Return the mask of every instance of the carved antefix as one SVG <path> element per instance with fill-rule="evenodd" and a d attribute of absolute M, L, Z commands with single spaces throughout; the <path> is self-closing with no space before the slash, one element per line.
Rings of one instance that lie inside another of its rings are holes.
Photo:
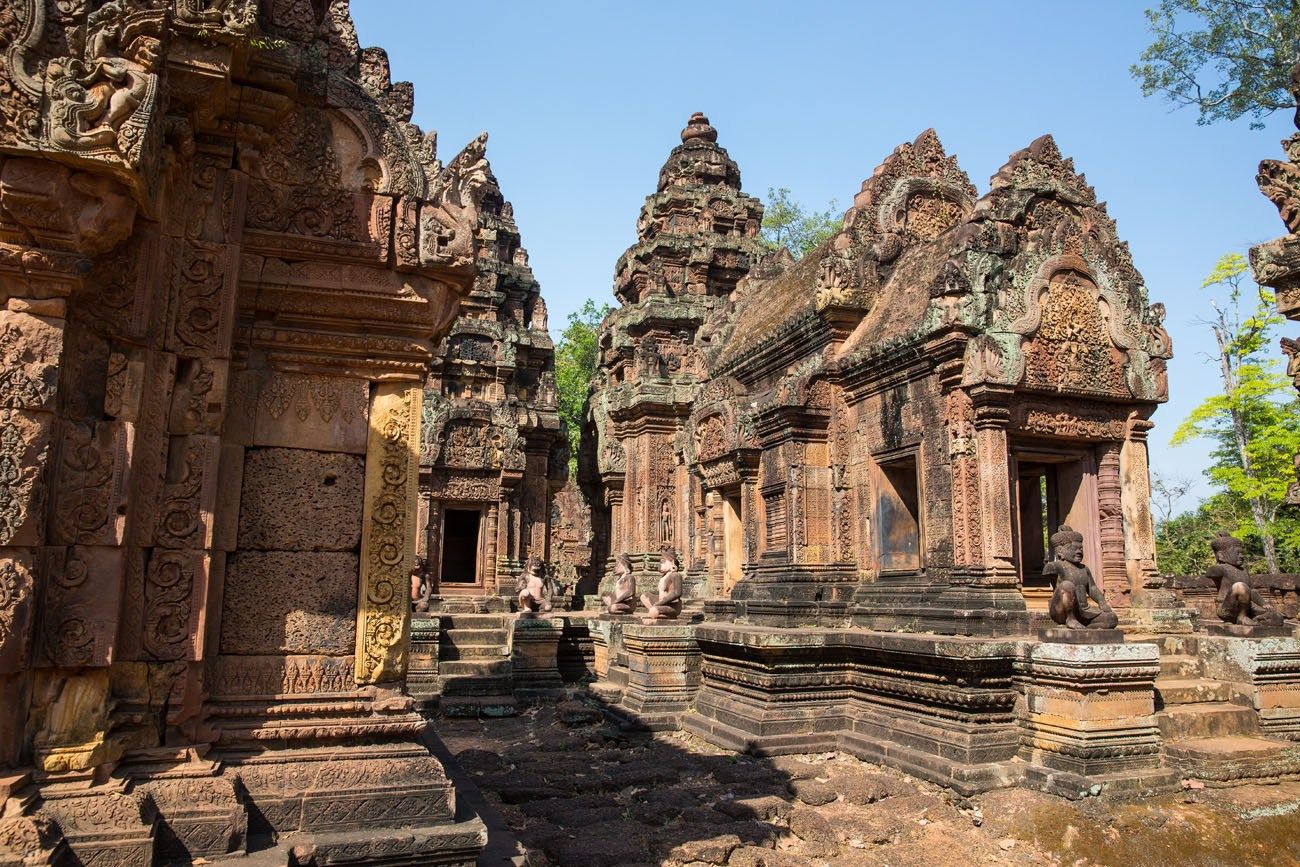
<path fill-rule="evenodd" d="M 361 685 L 401 679 L 405 672 L 409 606 L 405 591 L 415 555 L 415 524 L 418 512 L 418 469 L 421 387 L 414 383 L 384 383 L 375 385 L 371 406 L 367 454 L 356 646 L 356 682 Z"/>

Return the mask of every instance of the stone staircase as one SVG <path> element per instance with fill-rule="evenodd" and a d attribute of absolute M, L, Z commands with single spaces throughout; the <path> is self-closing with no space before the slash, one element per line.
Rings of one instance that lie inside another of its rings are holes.
<path fill-rule="evenodd" d="M 516 713 L 510 641 L 513 614 L 442 614 L 438 648 L 439 668 L 439 711 L 446 716 L 508 716 Z"/>
<path fill-rule="evenodd" d="M 1230 683 L 1206 677 L 1198 654 L 1197 635 L 1162 635 L 1151 639 L 1160 647 L 1161 675 L 1155 680 L 1157 720 L 1164 742 L 1165 763 L 1187 778 L 1200 780 L 1212 787 L 1300 778 L 1300 744 L 1262 736 L 1256 712 Z"/>

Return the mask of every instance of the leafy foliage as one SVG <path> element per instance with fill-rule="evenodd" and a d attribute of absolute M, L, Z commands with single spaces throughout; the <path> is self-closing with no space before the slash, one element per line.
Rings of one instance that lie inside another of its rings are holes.
<path fill-rule="evenodd" d="M 1145 96 L 1160 94 L 1177 107 L 1194 106 L 1199 110 L 1198 125 L 1250 116 L 1252 128 L 1263 128 L 1263 119 L 1276 110 L 1293 108 L 1296 104 L 1289 88 L 1290 70 L 1300 59 L 1300 4 L 1290 0 L 1161 0 L 1159 7 L 1144 12 L 1154 39 L 1130 70 Z"/>
<path fill-rule="evenodd" d="M 1226 494 L 1217 494 L 1200 504 L 1197 508 L 1159 522 L 1156 528 L 1157 559 L 1162 573 L 1170 575 L 1201 575 L 1214 560 L 1209 542 L 1219 530 L 1235 528 L 1251 520 L 1249 510 L 1244 503 Z M 1285 573 L 1300 573 L 1300 518 L 1284 513 L 1278 517 L 1275 527 L 1277 538 L 1277 571 Z M 1247 569 L 1255 573 L 1270 572 L 1261 539 L 1257 533 L 1250 532 L 1243 535 L 1243 558 Z"/>
<path fill-rule="evenodd" d="M 1258 286 L 1248 290 L 1243 279 L 1247 266 L 1241 255 L 1223 255 L 1201 287 L 1219 289 L 1224 298 L 1211 300 L 1214 318 L 1204 321 L 1215 337 L 1222 392 L 1207 397 L 1177 428 L 1170 443 L 1176 446 L 1201 436 L 1213 442 L 1212 464 L 1205 472 L 1226 501 L 1211 511 L 1222 523 L 1214 529 L 1229 529 L 1245 540 L 1258 539 L 1268 571 L 1278 571 L 1277 546 L 1300 547 L 1299 527 L 1292 521 L 1280 519 L 1287 487 L 1293 476 L 1293 456 L 1300 447 L 1300 405 L 1289 380 L 1277 370 L 1277 363 L 1271 356 L 1271 330 L 1282 320 L 1274 311 L 1271 291 Z"/>
<path fill-rule="evenodd" d="M 806 212 L 801 204 L 791 198 L 789 188 L 769 188 L 761 229 L 762 240 L 772 249 L 778 249 L 784 245 L 797 260 L 840 231 L 841 220 L 837 213 L 835 200 L 831 200 L 824 211 Z"/>
<path fill-rule="evenodd" d="M 589 298 L 580 310 L 570 313 L 555 352 L 555 365 L 558 411 L 566 432 L 570 448 L 570 478 L 576 477 L 579 440 L 587 403 L 590 382 L 595 373 L 598 359 L 597 332 L 600 323 L 613 308 L 608 304 L 599 304 Z"/>

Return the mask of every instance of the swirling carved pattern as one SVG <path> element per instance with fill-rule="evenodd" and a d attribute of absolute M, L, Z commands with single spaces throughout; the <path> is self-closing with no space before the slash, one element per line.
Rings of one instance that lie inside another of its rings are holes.
<path fill-rule="evenodd" d="M 155 551 L 150 561 L 145 584 L 144 646 L 152 658 L 160 660 L 177 660 L 185 658 L 190 623 L 191 597 L 195 580 L 192 553 L 160 550 Z"/>
<path fill-rule="evenodd" d="M 405 671 L 409 606 L 404 591 L 414 554 L 414 529 L 411 525 L 417 515 L 418 462 L 421 389 L 414 385 L 401 383 L 377 386 L 373 401 L 367 457 L 366 506 L 361 559 L 361 596 L 359 600 L 356 659 L 357 684 L 376 683 L 401 678 Z"/>

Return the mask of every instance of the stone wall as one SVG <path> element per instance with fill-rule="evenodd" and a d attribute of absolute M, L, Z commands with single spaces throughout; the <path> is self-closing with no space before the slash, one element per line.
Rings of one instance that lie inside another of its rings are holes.
<path fill-rule="evenodd" d="M 403 691 L 408 623 L 407 578 L 414 558 L 422 384 L 436 344 L 475 279 L 480 194 L 489 176 L 482 136 L 444 166 L 435 158 L 434 139 L 411 124 L 412 88 L 392 81 L 382 49 L 361 49 L 343 0 L 71 3 L 17 0 L 0 17 L 0 64 L 8 86 L 0 97 L 0 349 L 0 756 L 20 808 L 0 820 L 0 843 L 37 838 L 88 863 L 148 863 L 152 854 L 216 857 L 290 831 L 327 861 L 340 846 L 362 861 L 411 857 L 418 844 L 429 863 L 469 863 L 482 843 L 482 825 L 453 823 L 453 793 L 437 762 L 414 740 L 424 725 Z M 375 832 L 359 849 L 345 834 L 364 825 Z"/>

